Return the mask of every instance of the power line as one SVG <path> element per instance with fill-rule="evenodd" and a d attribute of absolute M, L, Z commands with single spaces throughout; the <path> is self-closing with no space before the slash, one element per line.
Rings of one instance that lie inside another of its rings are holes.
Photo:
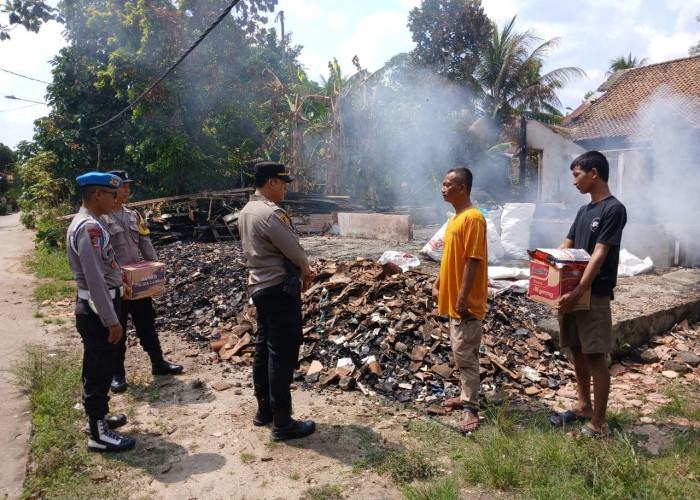
<path fill-rule="evenodd" d="M 34 103 L 36 104 L 31 104 L 17 108 L 2 110 L 0 110 L 0 113 L 5 112 L 10 112 L 24 109 L 29 108 L 40 104 L 38 103 Z"/>
<path fill-rule="evenodd" d="M 89 128 L 88 130 L 92 131 L 100 128 L 110 123 L 118 118 L 131 108 L 144 97 L 149 93 L 177 67 L 208 35 L 230 12 L 232 9 L 240 0 L 233 0 L 232 2 L 217 19 L 198 39 L 171 67 L 148 88 L 143 92 L 131 103 L 118 113 L 108 120 L 94 127 Z"/>
<path fill-rule="evenodd" d="M 47 105 L 47 103 L 45 102 L 36 101 L 32 100 L 15 97 L 14 95 L 6 95 L 5 98 L 13 100 L 17 100 L 24 101 L 36 104 Z"/>
<path fill-rule="evenodd" d="M 12 71 L 1 68 L 0 67 L 0 71 L 3 71 L 19 77 L 38 82 L 46 84 L 48 84 L 51 82 L 48 82 L 30 77 L 16 73 Z"/>

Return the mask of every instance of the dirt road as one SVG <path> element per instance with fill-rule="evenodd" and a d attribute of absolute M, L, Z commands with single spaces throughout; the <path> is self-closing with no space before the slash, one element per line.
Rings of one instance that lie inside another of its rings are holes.
<path fill-rule="evenodd" d="M 0 329 L 0 447 L 3 451 L 0 457 L 0 498 L 19 498 L 22 492 L 22 487 L 27 463 L 28 441 L 31 429 L 27 399 L 16 386 L 13 380 L 14 376 L 7 371 L 18 358 L 24 354 L 24 346 L 28 343 L 35 343 L 41 339 L 42 333 L 39 320 L 33 317 L 36 307 L 33 296 L 35 280 L 27 271 L 24 262 L 33 249 L 33 232 L 22 228 L 18 213 L 0 217 L 0 318 L 2 322 Z"/>

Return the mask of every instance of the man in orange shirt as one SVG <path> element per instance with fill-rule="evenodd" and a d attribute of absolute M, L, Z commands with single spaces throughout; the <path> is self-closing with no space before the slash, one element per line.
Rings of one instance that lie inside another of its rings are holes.
<path fill-rule="evenodd" d="M 447 223 L 440 273 L 432 289 L 432 296 L 438 303 L 438 313 L 449 315 L 451 346 L 460 375 L 461 393 L 459 399 L 447 400 L 445 406 L 464 407 L 464 413 L 460 423 L 460 432 L 468 434 L 477 429 L 479 424 L 479 392 L 480 382 L 478 357 L 482 334 L 482 323 L 486 310 L 488 278 L 487 241 L 487 226 L 484 216 L 472 203 L 470 197 L 473 176 L 468 168 L 455 168 L 448 171 L 443 181 L 442 190 L 443 199 L 454 207 L 456 214 Z"/>

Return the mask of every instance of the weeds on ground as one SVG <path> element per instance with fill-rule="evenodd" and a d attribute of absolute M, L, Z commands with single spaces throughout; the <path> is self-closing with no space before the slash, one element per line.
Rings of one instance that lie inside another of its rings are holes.
<path fill-rule="evenodd" d="M 246 452 L 242 452 L 240 455 L 240 459 L 243 464 L 247 464 L 251 462 L 256 458 L 253 454 Z"/>
<path fill-rule="evenodd" d="M 36 274 L 39 278 L 47 278 L 51 280 L 44 282 L 38 284 L 34 292 L 35 300 L 40 303 L 46 300 L 59 300 L 72 297 L 76 294 L 76 287 L 66 257 L 65 250 L 52 247 L 40 246 L 32 259 L 28 260 L 28 264 L 32 272 Z"/>
<path fill-rule="evenodd" d="M 39 283 L 34 292 L 35 299 L 39 304 L 46 300 L 62 300 L 62 299 L 74 297 L 76 293 L 76 286 L 74 282 L 58 281 L 49 281 L 51 282 Z"/>
<path fill-rule="evenodd" d="M 388 450 L 379 451 L 371 453 L 367 458 L 359 460 L 353 467 L 354 472 L 366 469 L 373 469 L 381 475 L 385 474 L 389 474 L 394 482 L 401 484 L 409 483 L 415 480 L 424 480 L 432 478 L 437 472 L 437 467 L 432 463 L 420 452 L 415 450 L 411 451 L 404 450 L 400 451 Z"/>
<path fill-rule="evenodd" d="M 57 280 L 62 280 L 66 281 L 74 279 L 69 267 L 65 249 L 55 248 L 51 248 L 39 245 L 33 258 L 27 262 L 31 270 L 38 278 L 51 278 Z"/>
<path fill-rule="evenodd" d="M 657 411 L 655 415 L 660 418 L 665 418 L 675 416 L 696 421 L 700 421 L 700 405 L 698 402 L 698 396 L 700 389 L 697 385 L 683 387 L 678 384 L 673 384 L 661 390 L 661 393 L 671 398 L 670 402 L 664 405 Z"/>
<path fill-rule="evenodd" d="M 73 408 L 80 396 L 81 364 L 77 353 L 65 353 L 53 356 L 41 348 L 29 347 L 23 360 L 11 368 L 22 388 L 28 391 L 32 417 L 32 436 L 30 442 L 30 467 L 25 481 L 26 495 L 31 498 L 41 492 L 39 496 L 43 498 L 65 497 L 79 499 L 102 498 L 122 498 L 126 496 L 115 484 L 93 481 L 90 475 L 91 467 L 99 459 L 85 449 L 86 438 L 82 431 L 86 425 L 83 410 L 77 411 Z"/>
<path fill-rule="evenodd" d="M 407 500 L 459 500 L 461 496 L 459 484 L 457 480 L 453 478 L 441 479 L 431 483 L 426 483 L 413 486 L 407 484 L 402 491 Z"/>
<path fill-rule="evenodd" d="M 342 494 L 342 486 L 335 484 L 331 485 L 326 485 L 320 486 L 306 490 L 302 498 L 309 500 L 341 500 L 344 498 Z"/>
<path fill-rule="evenodd" d="M 412 421 L 409 431 L 415 438 L 421 459 L 427 463 L 435 463 L 442 457 L 450 457 L 453 474 L 449 479 L 405 487 L 404 494 L 409 499 L 456 499 L 461 485 L 529 498 L 547 499 L 570 498 L 656 498 L 681 499 L 699 497 L 698 472 L 700 467 L 700 432 L 693 428 L 677 433 L 674 448 L 663 452 L 658 456 L 649 455 L 637 446 L 636 437 L 616 431 L 611 439 L 594 439 L 572 436 L 566 433 L 576 428 L 553 428 L 548 422 L 549 412 L 511 411 L 504 406 L 484 409 L 486 423 L 470 438 L 461 437 L 454 428 L 430 419 Z M 407 466 L 397 466 L 396 456 L 389 453 L 364 460 L 379 473 L 381 468 L 403 471 Z M 391 473 L 395 481 L 407 483 L 418 475 Z M 630 417 L 626 414 L 615 414 L 610 416 L 617 426 L 627 422 Z"/>

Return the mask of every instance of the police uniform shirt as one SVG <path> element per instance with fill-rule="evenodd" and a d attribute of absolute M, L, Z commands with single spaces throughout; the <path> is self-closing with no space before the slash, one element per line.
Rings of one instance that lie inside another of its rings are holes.
<path fill-rule="evenodd" d="M 120 323 L 113 306 L 109 289 L 115 289 L 121 286 L 123 281 L 121 270 L 115 258 L 115 253 L 110 241 L 109 233 L 93 214 L 86 207 L 81 207 L 68 228 L 66 243 L 68 262 L 79 290 L 88 290 L 92 301 L 103 325 L 109 326 Z M 79 299 L 75 309 L 77 314 L 87 313 L 84 302 Z"/>
<path fill-rule="evenodd" d="M 299 237 L 292 225 L 291 221 L 285 211 L 273 202 L 261 195 L 253 194 L 248 202 L 239 215 L 238 224 L 243 249 L 249 268 L 249 276 L 248 285 L 250 295 L 260 290 L 282 283 L 288 274 L 283 265 L 285 257 L 297 267 L 302 270 L 302 277 L 311 273 L 305 251 L 299 242 Z"/>
<path fill-rule="evenodd" d="M 122 265 L 143 260 L 152 261 L 157 261 L 158 258 L 149 236 L 150 232 L 145 221 L 138 212 L 123 206 L 122 208 L 101 217 L 110 235 L 112 245 L 116 253 L 117 261 Z"/>

